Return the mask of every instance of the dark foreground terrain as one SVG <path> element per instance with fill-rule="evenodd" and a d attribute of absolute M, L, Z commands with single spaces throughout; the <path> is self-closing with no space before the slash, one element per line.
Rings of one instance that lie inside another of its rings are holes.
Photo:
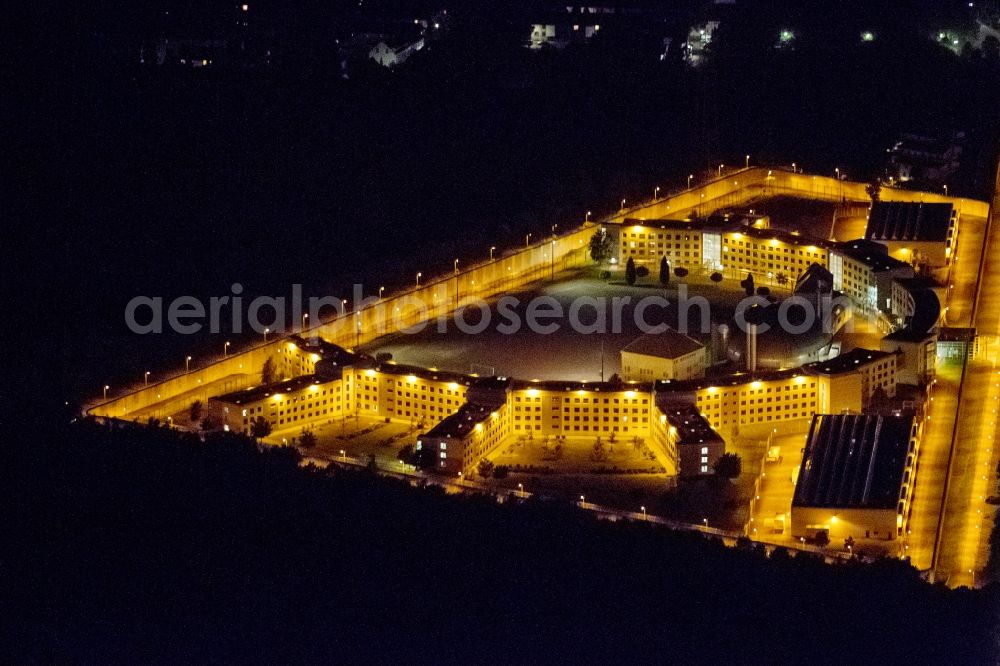
<path fill-rule="evenodd" d="M 490 662 L 541 661 L 624 662 L 637 660 L 775 663 L 996 663 L 999 598 L 996 588 L 951 591 L 923 583 L 912 569 L 897 561 L 833 567 L 779 550 L 769 558 L 749 545 L 734 550 L 698 536 L 678 534 L 643 524 L 604 524 L 569 507 L 538 503 L 498 505 L 486 497 L 453 497 L 359 472 L 302 470 L 292 449 L 260 451 L 252 440 L 227 435 L 205 441 L 159 428 L 79 423 L 19 434 L 7 425 L 0 469 L 4 489 L 0 546 L 0 600 L 5 658 L 19 663 L 254 662 L 379 661 Z"/>

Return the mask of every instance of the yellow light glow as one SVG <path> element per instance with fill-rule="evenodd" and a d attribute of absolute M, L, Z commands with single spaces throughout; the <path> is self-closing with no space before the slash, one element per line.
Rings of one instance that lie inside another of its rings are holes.
<path fill-rule="evenodd" d="M 416 383 L 417 379 L 418 378 L 414 375 L 409 375 L 406 377 L 406 381 L 411 384 L 412 384 Z"/>
<path fill-rule="evenodd" d="M 803 376 L 796 376 L 794 379 L 797 384 L 804 384 L 806 380 L 807 379 Z"/>
<path fill-rule="evenodd" d="M 718 392 L 718 388 L 714 386 L 710 386 L 707 390 L 709 394 L 714 394 Z"/>
<path fill-rule="evenodd" d="M 769 244 L 773 247 L 775 247 L 779 245 L 779 241 L 776 239 L 771 239 L 769 242 Z"/>
<path fill-rule="evenodd" d="M 578 389 L 576 392 L 577 395 L 585 395 L 586 393 L 587 392 L 583 389 Z"/>
<path fill-rule="evenodd" d="M 454 382 L 452 382 L 448 384 L 448 388 L 451 390 L 457 390 L 458 388 L 458 384 Z"/>
<path fill-rule="evenodd" d="M 534 397 L 538 395 L 540 390 L 536 389 L 530 389 L 528 390 L 527 391 L 527 395 L 530 397 Z"/>
<path fill-rule="evenodd" d="M 294 343 L 290 342 L 289 341 L 288 346 L 289 351 L 296 351 L 297 347 Z"/>
<path fill-rule="evenodd" d="M 373 377 L 376 375 L 376 371 L 373 369 L 368 369 L 365 371 L 365 375 L 369 377 Z"/>
<path fill-rule="evenodd" d="M 762 385 L 763 384 L 759 381 L 754 381 L 750 385 L 752 389 L 759 389 Z"/>
<path fill-rule="evenodd" d="M 627 398 L 631 398 L 635 397 L 636 393 L 637 392 L 633 391 L 630 390 L 625 392 L 625 397 Z"/>
<path fill-rule="evenodd" d="M 838 519 L 836 515 L 832 516 L 831 515 L 830 522 L 832 524 L 836 524 L 838 521 Z"/>
<path fill-rule="evenodd" d="M 321 357 L 317 354 L 313 353 L 310 357 L 311 361 L 315 363 L 319 361 Z"/>
<path fill-rule="evenodd" d="M 319 391 L 319 386 L 315 384 L 314 384 L 309 387 L 310 392 L 314 392 L 314 393 Z"/>
<path fill-rule="evenodd" d="M 734 232 L 733 237 L 735 240 L 741 240 L 743 237 L 744 236 L 740 233 L 735 233 Z"/>
<path fill-rule="evenodd" d="M 477 423 L 475 427 L 476 430 L 478 431 L 482 431 L 483 429 L 483 424 L 481 423 Z"/>
<path fill-rule="evenodd" d="M 275 402 L 280 402 L 282 399 L 282 395 L 280 394 L 274 394 L 271 399 Z"/>

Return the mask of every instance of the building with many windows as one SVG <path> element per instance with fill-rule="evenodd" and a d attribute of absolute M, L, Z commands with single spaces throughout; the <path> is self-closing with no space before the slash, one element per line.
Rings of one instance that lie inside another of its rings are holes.
<path fill-rule="evenodd" d="M 896 366 L 897 354 L 879 350 L 869 350 L 861 348 L 855 349 L 826 361 L 809 364 L 805 369 L 816 374 L 832 376 L 848 373 L 857 373 L 860 377 L 862 409 L 867 409 L 874 397 L 878 397 L 879 391 L 885 397 L 894 397 L 896 393 L 897 379 L 897 371 Z"/>
<path fill-rule="evenodd" d="M 678 476 L 689 477 L 705 476 L 714 474 L 714 465 L 725 452 L 725 442 L 712 428 L 695 406 L 684 402 L 669 402 L 657 406 L 659 438 L 660 444 L 668 455 L 674 458 Z"/>
<path fill-rule="evenodd" d="M 465 404 L 420 436 L 415 445 L 416 451 L 428 453 L 433 456 L 438 471 L 454 474 L 461 472 L 467 475 L 475 469 L 479 462 L 494 452 L 507 436 L 509 428 L 508 406 L 504 403 L 470 403 Z"/>

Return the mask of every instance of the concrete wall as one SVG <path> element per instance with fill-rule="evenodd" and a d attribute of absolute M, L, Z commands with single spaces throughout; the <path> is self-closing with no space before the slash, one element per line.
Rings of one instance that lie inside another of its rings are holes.
<path fill-rule="evenodd" d="M 333 343 L 350 348 L 367 343 L 387 333 L 453 312 L 457 302 L 472 297 L 485 299 L 522 288 L 536 281 L 548 279 L 560 271 L 585 266 L 589 260 L 589 240 L 596 226 L 589 223 L 569 233 L 496 255 L 496 259 L 465 268 L 457 274 L 430 276 L 417 287 L 386 297 L 381 301 L 376 298 L 359 310 L 307 329 L 302 335 L 318 335 Z M 259 383 L 261 369 L 266 359 L 276 353 L 284 338 L 276 338 L 250 349 L 238 351 L 231 347 L 228 357 L 216 360 L 208 365 L 144 386 L 133 386 L 123 395 L 88 405 L 86 411 L 90 415 L 132 419 L 140 412 L 143 416 L 155 415 L 161 418 L 183 409 L 195 399 L 206 401 L 211 396 L 246 388 Z"/>

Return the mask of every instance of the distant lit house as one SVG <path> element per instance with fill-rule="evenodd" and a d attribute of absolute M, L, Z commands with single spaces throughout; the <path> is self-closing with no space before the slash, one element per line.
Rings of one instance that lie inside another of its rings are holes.
<path fill-rule="evenodd" d="M 958 171 L 965 141 L 965 132 L 958 132 L 948 138 L 941 138 L 912 134 L 903 134 L 887 152 L 889 157 L 889 169 L 895 179 L 903 182 L 912 180 L 939 185 L 944 185 Z"/>
<path fill-rule="evenodd" d="M 849 538 L 891 540 L 904 536 L 913 488 L 920 431 L 919 421 L 910 416 L 886 416 L 870 414 L 850 415 L 817 414 L 812 421 L 807 439 L 792 501 L 791 516 L 791 532 L 794 537 L 814 538 L 823 533 L 834 543 Z"/>
<path fill-rule="evenodd" d="M 368 57 L 384 67 L 391 68 L 404 63 L 415 53 L 423 48 L 425 44 L 423 36 L 415 39 L 380 41 L 369 51 Z"/>

